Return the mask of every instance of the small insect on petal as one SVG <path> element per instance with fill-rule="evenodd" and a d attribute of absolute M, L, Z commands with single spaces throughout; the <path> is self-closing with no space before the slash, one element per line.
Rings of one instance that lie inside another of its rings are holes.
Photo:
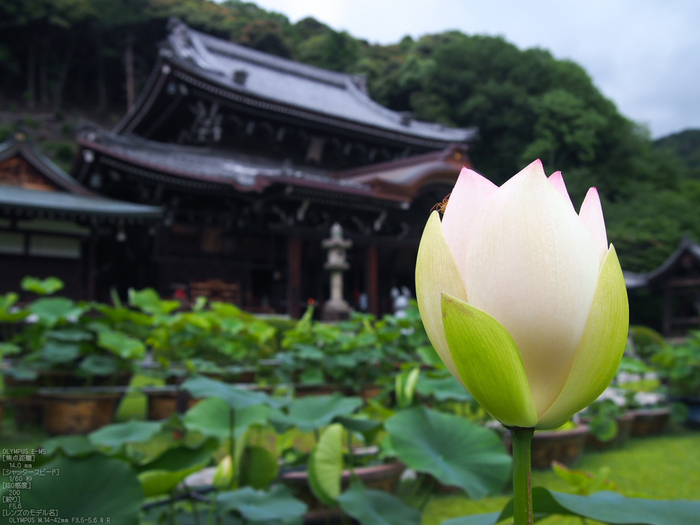
<path fill-rule="evenodd" d="M 450 193 L 440 202 L 436 204 L 431 208 L 431 212 L 433 211 L 437 211 L 440 213 L 444 215 L 446 208 L 448 204 L 451 193 Z"/>

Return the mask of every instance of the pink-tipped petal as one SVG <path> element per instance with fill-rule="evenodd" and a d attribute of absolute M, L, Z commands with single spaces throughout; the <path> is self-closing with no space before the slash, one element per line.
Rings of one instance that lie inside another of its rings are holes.
<path fill-rule="evenodd" d="M 551 175 L 548 179 L 549 181 L 560 194 L 570 203 L 573 209 L 573 203 L 568 192 L 562 175 L 559 170 Z"/>
<path fill-rule="evenodd" d="M 608 243 L 605 225 L 600 198 L 596 187 L 591 187 L 588 191 L 580 210 L 579 216 L 589 234 L 593 240 L 599 255 L 600 263 L 602 263 L 608 251 Z"/>
<path fill-rule="evenodd" d="M 468 304 L 489 314 L 505 328 L 514 340 L 520 353 L 538 415 L 546 411 L 558 396 L 566 381 L 588 317 L 598 279 L 600 266 L 596 247 L 576 212 L 547 180 L 540 163 L 533 163 L 506 183 L 484 204 L 475 220 L 467 257 L 469 271 L 465 280 Z"/>
<path fill-rule="evenodd" d="M 471 169 L 463 168 L 452 192 L 442 220 L 442 230 L 446 241 L 452 253 L 463 281 L 466 276 L 466 254 L 474 220 L 483 203 L 499 188 L 491 182 Z"/>

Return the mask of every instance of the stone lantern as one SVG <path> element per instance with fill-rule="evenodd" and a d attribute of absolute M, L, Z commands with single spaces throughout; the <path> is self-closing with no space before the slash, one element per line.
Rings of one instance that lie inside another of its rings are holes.
<path fill-rule="evenodd" d="M 346 260 L 346 250 L 352 246 L 352 241 L 343 238 L 343 230 L 339 223 L 335 223 L 331 228 L 331 237 L 322 241 L 322 247 L 328 251 L 327 261 L 323 267 L 330 272 L 331 276 L 330 285 L 331 295 L 330 300 L 324 303 L 321 316 L 323 320 L 331 321 L 348 319 L 351 309 L 347 302 L 343 298 L 343 272 L 350 267 Z"/>

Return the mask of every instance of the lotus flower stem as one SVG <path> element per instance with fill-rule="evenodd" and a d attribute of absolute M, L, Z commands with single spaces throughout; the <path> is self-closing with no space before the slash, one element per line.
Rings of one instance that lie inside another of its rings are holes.
<path fill-rule="evenodd" d="M 230 441 L 229 441 L 231 461 L 232 461 L 233 477 L 232 488 L 237 490 L 238 486 L 238 478 L 239 466 L 236 461 L 236 451 L 235 422 L 235 409 L 230 408 L 230 416 L 229 421 L 230 425 L 229 430 L 229 435 Z"/>
<path fill-rule="evenodd" d="M 514 509 L 514 525 L 532 525 L 533 521 L 531 487 L 531 444 L 534 432 L 534 428 L 509 427 L 512 438 L 513 460 L 513 485 L 514 495 L 513 499 Z"/>

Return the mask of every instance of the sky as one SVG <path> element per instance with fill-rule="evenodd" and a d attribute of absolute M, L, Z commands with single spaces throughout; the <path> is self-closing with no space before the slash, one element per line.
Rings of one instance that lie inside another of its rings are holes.
<path fill-rule="evenodd" d="M 345 30 L 355 37 L 382 44 L 395 43 L 407 34 L 413 37 L 456 29 L 468 34 L 484 34 L 502 37 L 522 49 L 537 47 L 547 49 L 556 58 L 573 60 L 585 68 L 600 91 L 617 105 L 623 115 L 649 128 L 653 139 L 700 125 L 700 0 L 253 0 L 260 8 L 285 14 L 292 22 L 311 16 L 337 30 Z"/>

